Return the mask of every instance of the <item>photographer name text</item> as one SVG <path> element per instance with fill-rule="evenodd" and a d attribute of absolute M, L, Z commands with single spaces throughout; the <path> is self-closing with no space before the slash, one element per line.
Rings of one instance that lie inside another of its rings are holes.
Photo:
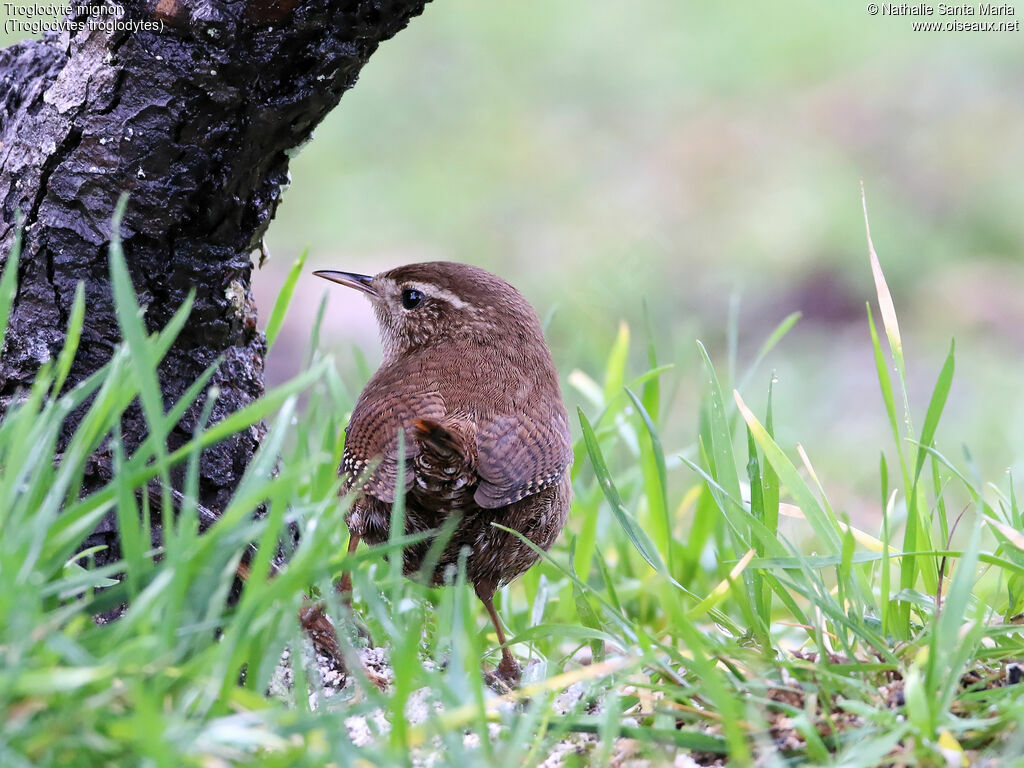
<path fill-rule="evenodd" d="M 879 15 L 888 16 L 968 16 L 991 17 L 1007 17 L 1016 15 L 1014 7 L 1009 4 L 994 4 L 988 3 L 966 4 L 954 4 L 940 3 L 936 4 L 922 3 L 883 3 L 876 6 Z"/>

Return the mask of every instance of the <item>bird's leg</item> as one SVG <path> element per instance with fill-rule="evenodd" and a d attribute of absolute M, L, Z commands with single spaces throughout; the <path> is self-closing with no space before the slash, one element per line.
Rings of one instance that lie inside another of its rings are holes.
<path fill-rule="evenodd" d="M 342 602 L 351 612 L 352 606 L 352 587 L 350 570 L 346 567 L 335 586 L 336 591 L 341 595 Z M 352 616 L 357 634 L 373 646 L 373 640 L 368 628 L 353 611 Z M 362 537 L 350 533 L 350 539 L 348 544 L 347 553 L 350 557 L 354 553 Z"/>
<path fill-rule="evenodd" d="M 344 671 L 345 664 L 334 627 L 324 613 L 324 605 L 322 601 L 307 602 L 299 612 L 300 623 L 306 631 L 318 652 L 334 661 L 336 667 Z M 342 596 L 343 601 L 347 607 L 351 608 L 351 578 L 348 569 L 345 569 L 335 588 Z M 352 555 L 361 538 L 350 534 L 347 554 Z"/>
<path fill-rule="evenodd" d="M 496 671 L 497 676 L 510 685 L 514 685 L 519 682 L 521 675 L 521 667 L 507 646 L 505 634 L 499 618 L 493 603 L 493 591 L 483 592 L 477 589 L 477 595 L 486 608 L 496 631 L 498 640 L 501 646 L 502 658 Z"/>
<path fill-rule="evenodd" d="M 342 600 L 347 607 L 351 608 L 351 596 L 352 590 L 351 575 L 349 569 L 346 567 L 336 586 L 336 590 L 342 595 Z M 359 536 L 350 533 L 350 537 L 347 553 L 350 557 L 354 552 L 361 540 Z"/>

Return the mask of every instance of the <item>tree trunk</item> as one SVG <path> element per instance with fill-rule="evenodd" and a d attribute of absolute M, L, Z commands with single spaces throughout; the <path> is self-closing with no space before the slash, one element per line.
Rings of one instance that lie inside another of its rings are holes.
<path fill-rule="evenodd" d="M 85 328 L 69 382 L 74 384 L 106 362 L 119 338 L 107 271 L 111 216 L 122 192 L 130 195 L 122 230 L 126 258 L 150 329 L 161 328 L 193 287 L 198 292 L 189 322 L 159 370 L 166 403 L 170 405 L 211 362 L 224 358 L 212 382 L 220 391 L 213 419 L 245 406 L 262 393 L 265 340 L 258 330 L 250 289 L 251 261 L 287 183 L 289 152 L 301 144 L 351 85 L 372 52 L 422 10 L 426 0 L 128 0 L 114 6 L 109 0 L 90 0 L 88 6 L 74 6 L 64 26 L 82 25 L 0 50 L 0 260 L 5 260 L 16 234 L 16 215 L 24 217 L 24 235 L 17 296 L 0 361 L 0 410 L 31 381 L 39 366 L 60 350 L 77 282 L 84 282 L 87 305 Z M 200 503 L 215 511 L 222 509 L 261 439 L 259 428 L 205 452 L 201 466 Z M 174 431 L 172 449 L 189 440 L 202 403 L 196 403 Z M 123 426 L 127 446 L 141 442 L 146 424 L 137 410 Z M 86 493 L 103 484 L 110 476 L 102 461 L 86 480 Z M 119 30 L 87 27 L 90 19 L 110 22 L 120 7 Z"/>

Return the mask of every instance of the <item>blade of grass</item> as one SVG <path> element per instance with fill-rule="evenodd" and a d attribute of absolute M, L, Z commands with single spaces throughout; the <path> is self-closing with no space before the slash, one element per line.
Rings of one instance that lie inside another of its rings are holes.
<path fill-rule="evenodd" d="M 641 440 L 641 461 L 645 492 L 655 525 L 654 531 L 657 545 L 665 554 L 668 572 L 674 573 L 672 547 L 672 523 L 667 502 L 667 472 L 664 452 L 657 428 L 642 401 L 628 388 L 626 391 L 643 423 L 646 437 Z"/>
<path fill-rule="evenodd" d="M 932 446 L 937 427 L 946 403 L 953 379 L 955 364 L 954 360 L 955 342 L 951 341 L 950 348 L 940 373 L 929 404 L 921 434 L 914 475 L 915 484 L 920 474 L 927 456 L 924 446 Z"/>
<path fill-rule="evenodd" d="M 16 294 L 21 245 L 21 223 L 20 216 L 16 226 L 16 232 L 12 248 L 5 260 L 3 272 L 0 278 L 0 348 L 2 348 L 13 302 Z"/>
<path fill-rule="evenodd" d="M 580 407 L 578 413 L 588 454 L 599 483 L 614 516 L 629 540 L 640 555 L 652 568 L 661 573 L 666 573 L 665 565 L 658 552 L 646 534 L 626 508 L 620 496 L 603 457 L 599 443 L 591 425 Z"/>
<path fill-rule="evenodd" d="M 114 213 L 109 254 L 111 280 L 116 316 L 133 362 L 131 369 L 139 388 L 139 396 L 150 433 L 158 433 L 164 419 L 163 395 L 157 373 L 158 358 L 155 357 L 141 318 L 141 312 L 126 264 L 120 238 L 120 229 L 128 201 L 128 195 L 122 193 Z M 165 468 L 161 473 L 161 516 L 164 530 L 170 530 L 173 524 L 173 510 L 170 494 L 170 477 Z M 162 439 L 152 442 L 157 460 L 165 459 L 167 452 L 166 442 Z"/>
<path fill-rule="evenodd" d="M 611 403 L 615 396 L 622 391 L 625 381 L 625 371 L 630 341 L 630 334 L 628 326 L 623 322 L 619 326 L 618 333 L 609 353 L 606 365 L 603 393 L 603 399 L 605 403 Z"/>
<path fill-rule="evenodd" d="M 874 281 L 882 319 L 896 367 L 901 380 L 905 380 L 905 367 L 902 342 L 894 303 L 886 281 L 871 237 L 869 220 L 867 211 L 865 189 L 862 182 L 861 187 L 862 204 L 869 255 L 870 265 Z M 909 406 L 906 411 L 909 420 Z"/>
<path fill-rule="evenodd" d="M 698 340 L 697 345 L 705 367 L 710 399 L 709 421 L 710 433 L 712 443 L 710 447 L 714 460 L 714 469 L 712 475 L 724 489 L 729 496 L 735 499 L 740 499 L 739 480 L 732 448 L 732 440 L 725 414 L 724 397 L 713 365 L 704 345 Z"/>
<path fill-rule="evenodd" d="M 743 401 L 738 392 L 734 391 L 734 398 L 742 416 L 768 461 L 795 499 L 797 504 L 828 551 L 833 553 L 840 552 L 842 547 L 839 531 L 835 519 L 827 516 L 814 495 L 789 460 Z"/>
<path fill-rule="evenodd" d="M 69 373 L 77 350 L 82 331 L 85 311 L 84 284 L 80 281 L 77 285 L 65 336 L 64 344 L 58 357 L 52 393 L 53 398 L 59 396 Z"/>
<path fill-rule="evenodd" d="M 281 287 L 270 314 L 266 328 L 265 333 L 268 354 L 273 347 L 282 326 L 293 296 L 296 285 L 304 267 L 308 253 L 308 249 L 304 249 L 293 263 L 287 276 Z"/>
<path fill-rule="evenodd" d="M 660 379 L 656 376 L 643 383 L 642 398 L 645 410 L 655 422 L 659 417 L 661 404 Z M 659 368 L 657 351 L 655 343 L 654 327 L 647 301 L 643 299 L 643 306 L 645 329 L 647 340 L 647 362 L 648 370 L 655 370 Z"/>

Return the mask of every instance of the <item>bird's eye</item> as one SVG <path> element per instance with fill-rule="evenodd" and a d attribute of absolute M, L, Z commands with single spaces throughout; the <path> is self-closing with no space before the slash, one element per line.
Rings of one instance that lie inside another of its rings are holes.
<path fill-rule="evenodd" d="M 424 294 L 420 291 L 415 289 L 405 289 L 402 293 L 402 304 L 405 309 L 410 310 L 414 309 L 421 303 L 424 298 Z"/>

